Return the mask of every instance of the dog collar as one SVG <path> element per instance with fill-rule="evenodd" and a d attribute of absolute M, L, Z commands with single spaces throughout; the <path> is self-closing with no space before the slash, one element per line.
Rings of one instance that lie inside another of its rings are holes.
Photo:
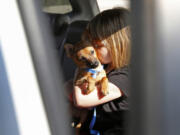
<path fill-rule="evenodd" d="M 95 78 L 97 77 L 97 74 L 103 70 L 103 66 L 99 66 L 101 67 L 96 69 L 88 68 L 84 69 L 88 72 L 92 73 L 92 77 Z"/>

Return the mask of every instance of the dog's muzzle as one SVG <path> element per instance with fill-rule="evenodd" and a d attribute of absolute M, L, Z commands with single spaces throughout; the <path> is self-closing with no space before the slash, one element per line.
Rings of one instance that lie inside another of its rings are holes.
<path fill-rule="evenodd" d="M 90 62 L 88 60 L 87 65 L 89 68 L 94 68 L 98 67 L 99 63 L 98 61 Z"/>

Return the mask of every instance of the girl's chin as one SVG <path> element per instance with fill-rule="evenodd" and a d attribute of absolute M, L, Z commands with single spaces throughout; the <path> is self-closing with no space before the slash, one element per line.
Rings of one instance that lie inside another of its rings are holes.
<path fill-rule="evenodd" d="M 101 64 L 110 64 L 110 62 L 101 62 Z"/>

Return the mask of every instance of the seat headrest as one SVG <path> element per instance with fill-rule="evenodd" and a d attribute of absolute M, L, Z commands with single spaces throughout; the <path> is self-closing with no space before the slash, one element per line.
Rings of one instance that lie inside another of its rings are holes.
<path fill-rule="evenodd" d="M 89 21 L 76 21 L 70 24 L 67 36 L 67 38 L 66 42 L 69 43 L 74 44 L 81 40 L 81 37 L 82 33 L 85 29 Z"/>

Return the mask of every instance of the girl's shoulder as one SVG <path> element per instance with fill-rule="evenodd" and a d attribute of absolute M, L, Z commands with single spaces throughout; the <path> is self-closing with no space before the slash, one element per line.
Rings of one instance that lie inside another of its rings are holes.
<path fill-rule="evenodd" d="M 112 70 L 112 71 L 107 74 L 107 75 L 109 82 L 113 83 L 115 85 L 123 92 L 123 96 L 128 97 L 129 95 L 130 84 L 129 77 L 129 67 L 127 66 L 122 68 Z"/>
<path fill-rule="evenodd" d="M 118 75 L 124 75 L 128 76 L 129 74 L 129 67 L 128 66 L 124 66 L 124 67 L 116 69 L 111 70 L 108 74 L 107 72 L 107 76 Z"/>

